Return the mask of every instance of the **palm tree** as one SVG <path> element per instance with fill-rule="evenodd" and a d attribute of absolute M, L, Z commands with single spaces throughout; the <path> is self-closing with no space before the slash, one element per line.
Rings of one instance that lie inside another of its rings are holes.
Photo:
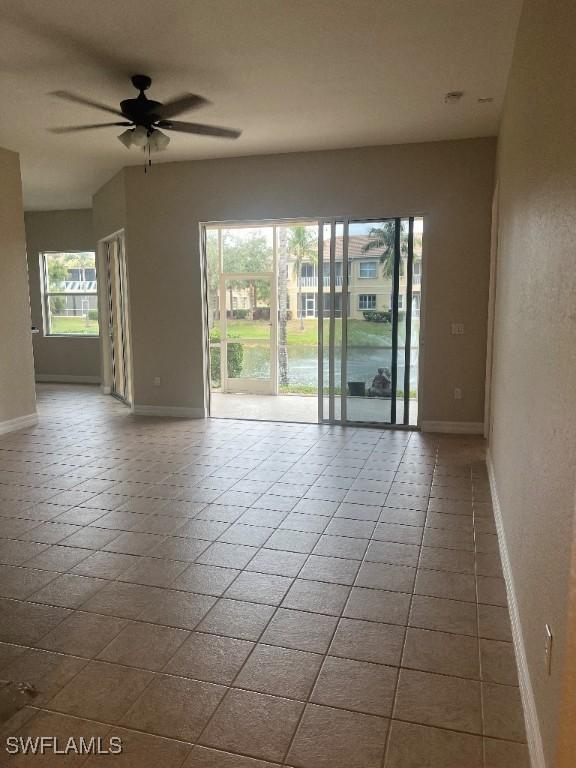
<path fill-rule="evenodd" d="M 372 251 L 381 251 L 380 256 L 380 261 L 383 265 L 383 277 L 392 277 L 394 272 L 395 230 L 395 220 L 386 220 L 381 225 L 370 228 L 369 235 L 372 239 L 361 248 L 362 253 L 368 253 Z M 407 253 L 407 244 L 405 238 L 401 238 L 401 257 Z M 402 275 L 404 271 L 403 262 L 401 258 L 400 263 L 400 274 Z"/>
<path fill-rule="evenodd" d="M 288 243 L 288 248 L 290 255 L 294 260 L 294 272 L 297 280 L 298 296 L 297 300 L 298 304 L 297 308 L 300 315 L 300 330 L 304 331 L 304 316 L 301 299 L 302 295 L 302 287 L 301 270 L 303 262 L 309 262 L 316 266 L 317 262 L 317 238 L 311 228 L 302 225 L 298 225 L 291 228 Z"/>

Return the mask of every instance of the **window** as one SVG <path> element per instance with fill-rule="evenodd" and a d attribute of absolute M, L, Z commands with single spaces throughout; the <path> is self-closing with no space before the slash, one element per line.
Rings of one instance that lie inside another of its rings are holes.
<path fill-rule="evenodd" d="M 44 330 L 45 335 L 70 336 L 99 336 L 98 303 L 95 252 L 41 253 L 41 269 L 43 296 Z"/>
<path fill-rule="evenodd" d="M 369 278 L 373 279 L 377 278 L 377 263 L 374 261 L 360 261 L 359 264 L 359 277 L 363 279 L 367 279 Z"/>
<path fill-rule="evenodd" d="M 315 275 L 315 269 L 313 264 L 309 263 L 301 263 L 301 269 L 300 276 L 303 278 L 313 278 Z"/>
<path fill-rule="evenodd" d="M 376 294 L 359 294 L 359 310 L 376 310 Z"/>

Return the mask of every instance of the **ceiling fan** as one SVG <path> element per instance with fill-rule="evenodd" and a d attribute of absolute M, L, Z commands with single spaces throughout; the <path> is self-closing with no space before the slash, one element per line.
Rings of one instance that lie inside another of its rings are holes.
<path fill-rule="evenodd" d="M 130 80 L 139 93 L 137 97 L 121 101 L 119 109 L 112 107 L 66 91 L 56 91 L 53 95 L 66 100 L 95 108 L 117 116 L 122 120 L 114 122 L 52 128 L 53 133 L 62 134 L 113 126 L 128 127 L 118 138 L 127 149 L 136 146 L 149 151 L 160 151 L 166 149 L 171 139 L 162 130 L 232 139 L 236 139 L 241 135 L 241 131 L 207 124 L 178 121 L 171 119 L 187 111 L 208 105 L 209 101 L 201 96 L 188 93 L 163 104 L 147 98 L 144 92 L 150 88 L 152 81 L 147 75 L 133 75 Z"/>

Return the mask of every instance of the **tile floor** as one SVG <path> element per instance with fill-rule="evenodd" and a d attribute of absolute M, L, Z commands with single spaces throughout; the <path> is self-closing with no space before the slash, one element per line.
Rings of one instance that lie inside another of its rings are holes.
<path fill-rule="evenodd" d="M 527 768 L 528 760 L 507 608 L 481 440 L 384 431 L 220 420 L 188 421 L 137 418 L 96 388 L 39 386 L 40 426 L 0 437 L 0 678 L 33 682 L 39 696 L 4 725 L 4 735 L 121 736 L 125 750 L 120 757 L 13 757 L 6 765 L 124 766 L 182 768 Z"/>

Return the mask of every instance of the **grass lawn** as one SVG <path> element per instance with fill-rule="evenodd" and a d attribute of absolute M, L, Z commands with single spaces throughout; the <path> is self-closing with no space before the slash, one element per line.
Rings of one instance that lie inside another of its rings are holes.
<path fill-rule="evenodd" d="M 85 317 L 65 316 L 58 316 L 52 315 L 51 320 L 51 326 L 50 330 L 52 335 L 66 334 L 83 335 L 99 335 L 99 325 L 97 320 L 86 319 Z"/>
<path fill-rule="evenodd" d="M 364 320 L 348 319 L 348 340 L 349 346 L 364 346 L 371 347 L 388 346 L 391 342 L 391 325 L 369 322 Z M 317 344 L 317 321 L 313 319 L 304 320 L 304 330 L 300 330 L 300 320 L 289 320 L 287 326 L 287 340 L 289 346 L 308 346 Z M 268 337 L 269 329 L 268 323 L 246 320 L 228 320 L 228 332 L 231 337 L 257 339 L 264 339 Z M 324 334 L 327 339 L 329 321 L 324 320 Z M 336 333 L 339 337 L 340 322 L 336 322 Z"/>

